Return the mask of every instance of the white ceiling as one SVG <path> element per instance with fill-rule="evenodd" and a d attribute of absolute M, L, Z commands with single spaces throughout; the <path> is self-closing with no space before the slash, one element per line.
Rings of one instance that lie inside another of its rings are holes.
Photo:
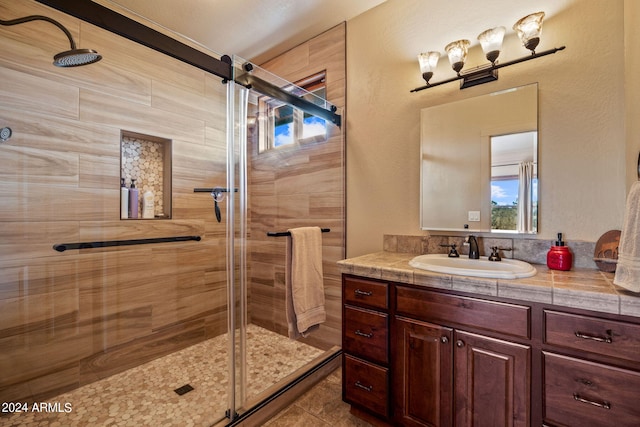
<path fill-rule="evenodd" d="M 187 0 L 179 2 L 175 0 L 111 0 L 110 2 L 191 39 L 219 54 L 237 55 L 258 65 L 314 37 L 344 21 L 348 20 L 382 3 L 387 0 Z"/>

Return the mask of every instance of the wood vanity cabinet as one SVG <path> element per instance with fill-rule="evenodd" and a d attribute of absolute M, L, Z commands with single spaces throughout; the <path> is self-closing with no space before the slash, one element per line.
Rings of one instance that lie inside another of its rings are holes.
<path fill-rule="evenodd" d="M 529 426 L 530 376 L 530 346 L 488 336 L 492 331 L 502 334 L 508 332 L 528 338 L 530 313 L 529 307 L 446 294 L 397 285 L 395 289 L 396 313 L 393 322 L 393 346 L 392 359 L 394 420 L 404 426 Z M 488 335 L 464 331 L 465 326 L 484 329 Z M 495 323 L 487 322 L 493 316 Z"/>
<path fill-rule="evenodd" d="M 603 427 L 607 426 L 628 427 L 640 425 L 640 374 L 638 368 L 640 357 L 640 324 L 588 315 L 581 315 L 553 310 L 544 310 L 545 329 L 544 333 L 545 347 L 543 353 L 543 418 L 546 425 L 561 426 L 584 426 Z"/>
<path fill-rule="evenodd" d="M 380 281 L 343 276 L 343 332 L 342 336 L 343 358 L 343 400 L 363 410 L 374 414 L 386 420 L 390 414 L 389 393 L 390 370 L 389 365 L 389 307 L 388 284 Z"/>
<path fill-rule="evenodd" d="M 551 427 L 640 427 L 640 319 L 538 303 L 510 300 L 365 278 L 343 274 L 343 399 L 354 407 L 376 416 L 380 425 L 446 427 L 546 426 Z"/>

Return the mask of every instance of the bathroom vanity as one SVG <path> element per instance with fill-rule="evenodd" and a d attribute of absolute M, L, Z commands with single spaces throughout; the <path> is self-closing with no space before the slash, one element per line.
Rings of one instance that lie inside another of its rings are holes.
<path fill-rule="evenodd" d="M 546 266 L 536 265 L 536 276 L 520 279 L 493 279 L 457 276 L 415 269 L 408 264 L 415 255 L 389 252 L 381 252 L 338 262 L 343 274 L 343 400 L 352 405 L 352 412 L 376 425 L 430 426 L 611 426 L 637 426 L 640 421 L 640 297 L 612 285 L 613 274 L 587 269 L 564 272 L 548 270 Z"/>

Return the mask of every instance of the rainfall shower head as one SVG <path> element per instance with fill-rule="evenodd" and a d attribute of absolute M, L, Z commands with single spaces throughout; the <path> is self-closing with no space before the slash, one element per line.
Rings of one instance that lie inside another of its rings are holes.
<path fill-rule="evenodd" d="M 71 67 L 92 64 L 103 58 L 97 51 L 90 49 L 73 49 L 55 55 L 53 65 L 60 67 Z"/>
<path fill-rule="evenodd" d="M 37 20 L 42 20 L 53 24 L 63 31 L 69 40 L 70 44 L 71 50 L 65 51 L 55 55 L 53 65 L 60 67 L 72 67 L 90 64 L 98 61 L 102 59 L 102 56 L 94 50 L 90 49 L 77 49 L 71 34 L 63 25 L 51 18 L 40 15 L 33 15 L 6 21 L 0 19 L 0 25 L 8 26 L 15 25 Z"/>

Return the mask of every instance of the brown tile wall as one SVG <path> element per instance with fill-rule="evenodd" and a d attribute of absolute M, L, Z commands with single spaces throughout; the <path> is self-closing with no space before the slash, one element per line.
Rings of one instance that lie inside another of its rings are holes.
<path fill-rule="evenodd" d="M 323 263 L 327 321 L 305 341 L 325 349 L 340 344 L 341 330 L 341 281 L 336 262 L 345 256 L 344 235 L 345 215 L 344 168 L 345 139 L 339 128 L 332 126 L 331 135 L 328 141 L 285 147 L 259 154 L 255 138 L 251 145 L 249 180 L 250 240 L 250 311 L 252 322 L 266 328 L 285 334 L 287 330 L 285 312 L 284 281 L 285 237 L 266 237 L 267 231 L 282 231 L 299 226 L 318 226 L 332 230 L 323 234 Z M 261 66 L 290 81 L 294 82 L 326 70 L 327 99 L 338 107 L 338 113 L 344 114 L 346 86 L 345 71 L 345 24 L 341 24 Z"/>
<path fill-rule="evenodd" d="M 225 256 L 225 226 L 216 222 L 210 195 L 193 193 L 194 187 L 211 187 L 225 183 L 225 154 L 226 88 L 217 77 L 32 1 L 0 0 L 0 15 L 5 19 L 35 14 L 48 16 L 67 26 L 80 46 L 94 48 L 105 57 L 101 62 L 83 67 L 60 69 L 52 65 L 52 57 L 69 45 L 63 34 L 48 23 L 34 22 L 0 29 L 0 125 L 12 127 L 13 137 L 0 146 L 0 401 L 40 399 L 131 367 L 226 331 Z M 170 139 L 173 143 L 173 216 L 171 220 L 120 220 L 120 134 L 123 130 Z M 51 246 L 58 243 L 149 238 L 200 234 L 202 241 L 55 252 Z"/>

